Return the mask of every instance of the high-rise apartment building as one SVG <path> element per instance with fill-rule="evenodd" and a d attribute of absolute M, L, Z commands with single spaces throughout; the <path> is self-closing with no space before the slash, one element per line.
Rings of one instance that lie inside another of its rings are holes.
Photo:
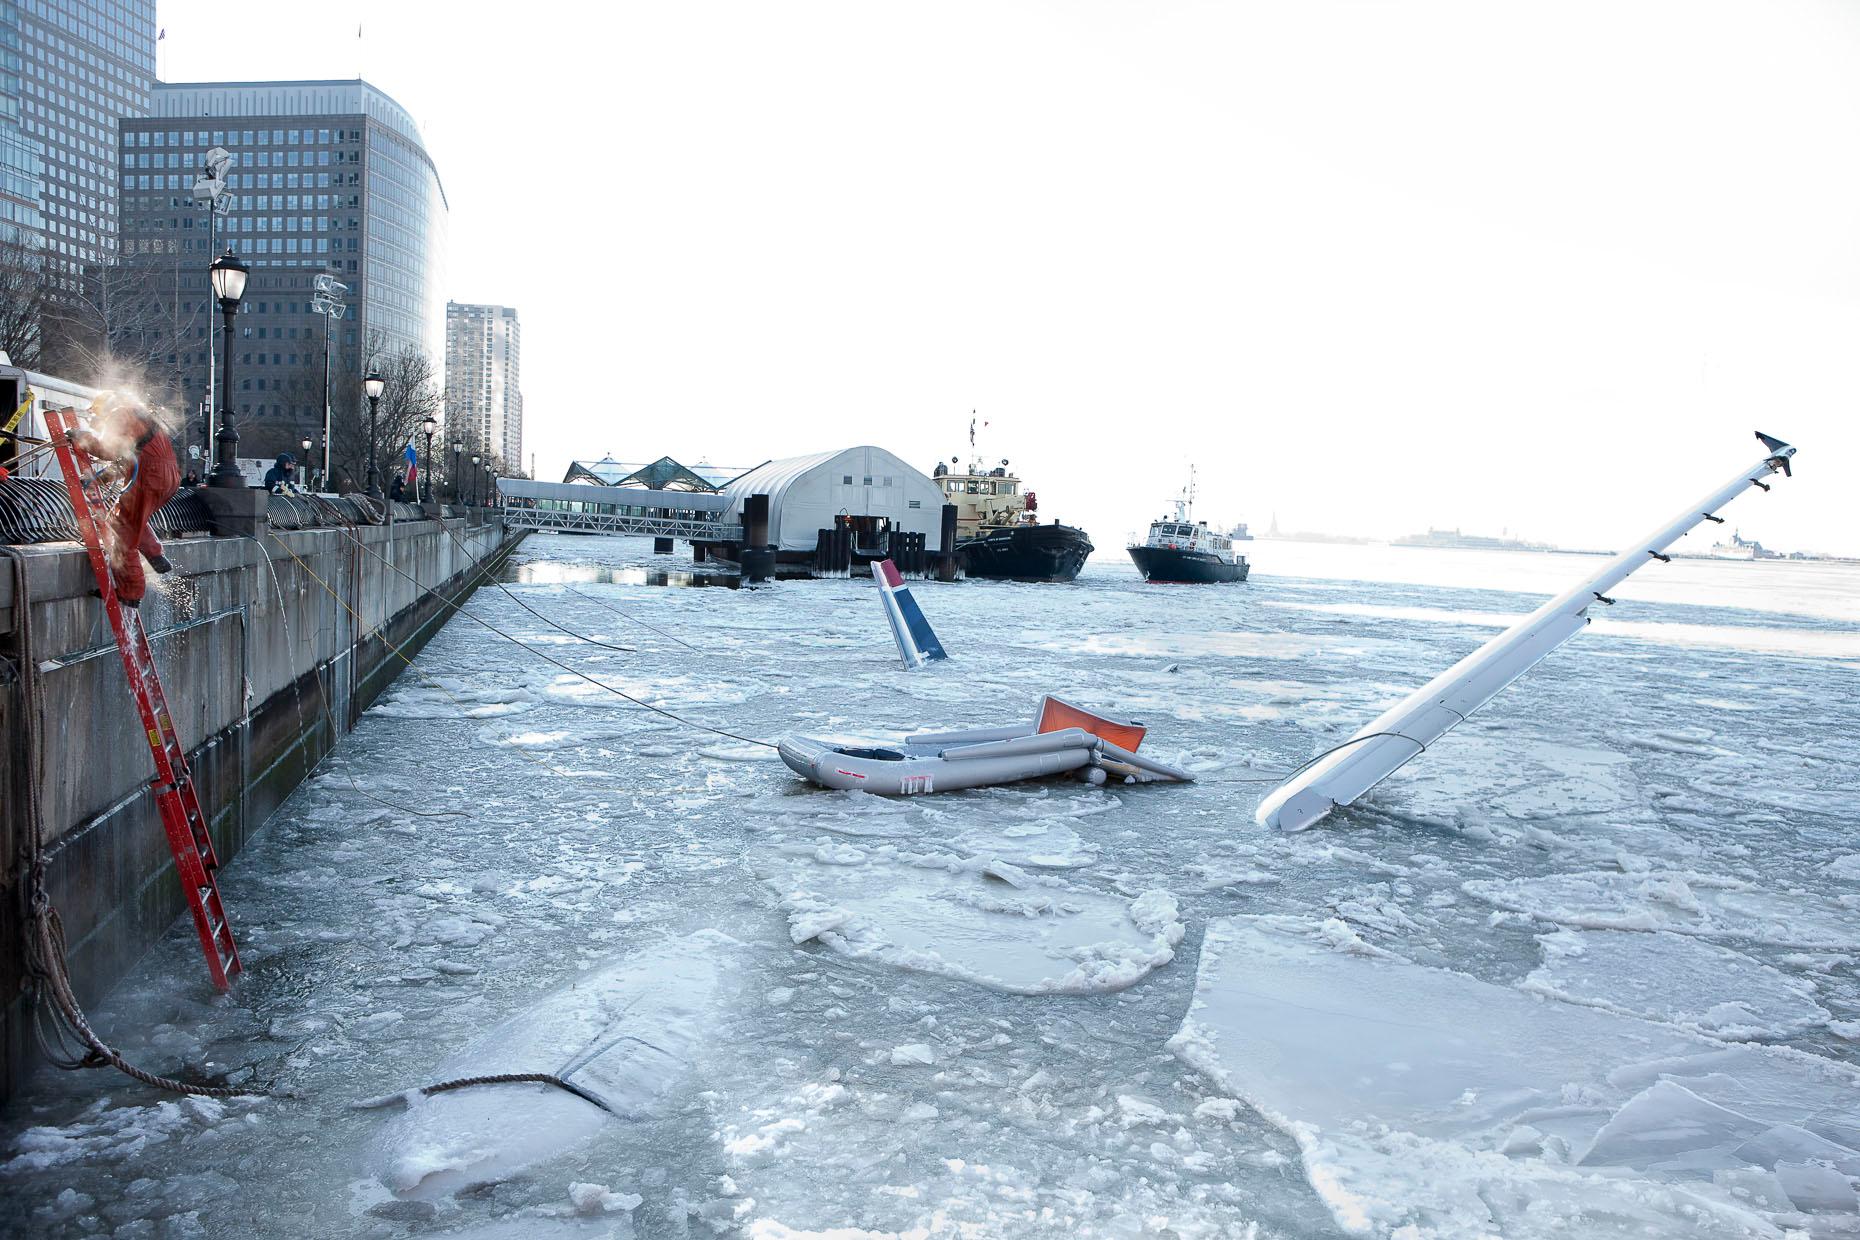
<path fill-rule="evenodd" d="M 523 458 L 523 410 L 520 386 L 520 327 L 517 311 L 511 307 L 447 302 L 446 394 L 448 434 L 465 438 L 500 457 L 509 469 L 520 470 Z"/>
<path fill-rule="evenodd" d="M 0 0 L 0 239 L 42 239 L 55 278 L 74 289 L 81 273 L 113 259 L 118 223 L 116 164 L 120 119 L 147 114 L 155 66 L 157 33 L 155 0 Z"/>
<path fill-rule="evenodd" d="M 331 81 L 156 84 L 149 117 L 125 122 L 120 133 L 121 255 L 156 279 L 182 322 L 181 339 L 153 349 L 168 391 L 182 394 L 190 409 L 206 395 L 206 322 L 217 315 L 208 290 L 207 267 L 228 246 L 252 269 L 235 330 L 233 409 L 240 415 L 241 443 L 267 452 L 321 435 L 323 336 L 331 328 L 332 368 L 344 388 L 331 399 L 352 399 L 350 388 L 363 372 L 408 345 L 427 356 L 436 386 L 443 379 L 446 339 L 444 283 L 448 208 L 440 178 L 411 116 L 390 97 L 360 79 Z M 227 214 L 212 222 L 190 195 L 206 152 L 216 146 L 232 152 Z M 332 324 L 312 310 L 314 281 L 328 273 L 349 286 L 346 315 Z"/>

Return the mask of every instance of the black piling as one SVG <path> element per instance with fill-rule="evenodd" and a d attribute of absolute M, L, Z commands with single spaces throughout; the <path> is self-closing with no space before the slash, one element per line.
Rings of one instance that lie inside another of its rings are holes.
<path fill-rule="evenodd" d="M 692 557 L 694 565 L 706 563 L 708 555 L 708 544 L 701 542 L 692 542 Z"/>
<path fill-rule="evenodd" d="M 956 547 L 957 507 L 952 504 L 945 504 L 941 511 L 940 549 L 937 560 L 937 580 L 942 581 L 954 581 L 958 575 Z"/>
<path fill-rule="evenodd" d="M 739 561 L 744 582 L 768 581 L 774 574 L 775 550 L 769 543 L 769 497 L 765 494 L 753 494 L 745 498 L 742 510 L 744 539 Z"/>

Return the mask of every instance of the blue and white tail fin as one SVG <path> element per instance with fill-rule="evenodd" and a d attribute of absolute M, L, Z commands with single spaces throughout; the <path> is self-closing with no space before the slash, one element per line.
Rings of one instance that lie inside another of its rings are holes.
<path fill-rule="evenodd" d="M 927 621 L 894 563 L 887 559 L 874 564 L 874 577 L 879 583 L 884 611 L 906 668 L 914 671 L 928 662 L 946 659 L 947 655 Z"/>

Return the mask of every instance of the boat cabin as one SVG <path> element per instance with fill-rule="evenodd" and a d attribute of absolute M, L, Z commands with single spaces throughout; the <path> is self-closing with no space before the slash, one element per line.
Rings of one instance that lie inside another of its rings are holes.
<path fill-rule="evenodd" d="M 972 460 L 966 472 L 957 472 L 958 458 L 952 458 L 947 465 L 939 462 L 934 471 L 934 479 L 943 490 L 946 501 L 957 508 L 957 531 L 959 539 L 974 538 L 982 529 L 1023 524 L 1036 524 L 1037 498 L 1033 492 L 1021 493 L 1021 479 L 1010 473 L 1006 459 L 992 468 L 980 458 Z"/>

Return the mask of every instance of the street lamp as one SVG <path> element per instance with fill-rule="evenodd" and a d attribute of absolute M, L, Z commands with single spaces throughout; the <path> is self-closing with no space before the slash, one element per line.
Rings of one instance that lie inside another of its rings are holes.
<path fill-rule="evenodd" d="M 453 503 L 460 503 L 462 498 L 461 485 L 461 461 L 464 445 L 462 441 L 454 441 L 451 446 L 454 458 L 452 476 Z"/>
<path fill-rule="evenodd" d="M 476 504 L 480 501 L 479 468 L 481 457 L 477 453 L 470 458 L 473 466 L 472 481 L 472 498 L 471 503 Z"/>
<path fill-rule="evenodd" d="M 221 384 L 222 405 L 220 423 L 216 438 L 216 464 L 210 476 L 210 486 L 224 488 L 242 488 L 247 484 L 236 463 L 238 435 L 233 425 L 232 385 L 231 381 L 234 321 L 246 287 L 249 269 L 236 258 L 230 248 L 210 266 L 211 286 L 220 306 L 224 321 Z"/>
<path fill-rule="evenodd" d="M 380 494 L 377 478 L 377 434 L 378 406 L 385 387 L 385 381 L 377 370 L 372 369 L 364 380 L 364 388 L 370 404 L 370 427 L 365 490 L 367 494 L 378 499 Z"/>
<path fill-rule="evenodd" d="M 433 489 L 431 477 L 431 469 L 432 441 L 438 428 L 437 420 L 429 415 L 420 423 L 426 442 L 424 485 L 419 489 L 425 493 L 421 502 L 433 502 Z"/>
<path fill-rule="evenodd" d="M 302 458 L 305 480 L 309 481 L 310 472 L 309 459 L 313 443 L 312 439 L 306 436 L 300 441 L 303 454 Z M 313 491 L 317 489 L 314 485 L 305 488 Z"/>

